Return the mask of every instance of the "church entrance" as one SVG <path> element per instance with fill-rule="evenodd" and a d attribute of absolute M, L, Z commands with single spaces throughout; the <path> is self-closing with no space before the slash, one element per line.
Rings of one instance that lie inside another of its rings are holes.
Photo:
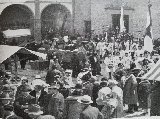
<path fill-rule="evenodd" d="M 117 25 L 119 29 L 120 27 L 120 18 L 121 14 L 112 14 L 112 26 L 114 30 L 116 30 Z M 124 25 L 126 29 L 127 34 L 129 31 L 129 15 L 124 15 Z"/>

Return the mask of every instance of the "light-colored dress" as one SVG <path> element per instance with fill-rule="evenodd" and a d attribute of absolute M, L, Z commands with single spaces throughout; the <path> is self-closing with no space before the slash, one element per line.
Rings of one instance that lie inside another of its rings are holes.
<path fill-rule="evenodd" d="M 103 88 L 99 90 L 98 95 L 98 99 L 97 97 L 96 103 L 99 105 L 104 105 L 101 111 L 101 112 L 104 116 L 104 119 L 110 119 L 111 117 L 111 110 L 112 108 L 108 103 L 111 93 L 111 89 L 108 87 L 103 87 Z"/>
<path fill-rule="evenodd" d="M 120 118 L 123 117 L 123 92 L 121 88 L 117 86 L 113 86 L 115 87 L 112 87 L 112 93 L 117 94 L 115 95 L 116 97 L 115 98 L 117 99 L 117 103 L 115 116 L 116 118 Z"/>
<path fill-rule="evenodd" d="M 104 62 L 106 66 L 105 71 L 108 72 L 112 72 L 114 69 L 114 67 L 113 67 L 112 68 L 108 66 L 113 66 L 113 62 L 112 58 L 110 57 L 106 57 L 104 61 Z"/>

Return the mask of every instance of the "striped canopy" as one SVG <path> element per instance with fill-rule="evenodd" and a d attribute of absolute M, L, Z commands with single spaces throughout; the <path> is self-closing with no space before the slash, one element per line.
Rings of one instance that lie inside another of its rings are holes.
<path fill-rule="evenodd" d="M 143 76 L 142 75 L 142 79 L 146 79 L 151 80 L 160 81 L 160 60 L 158 60 L 156 64 Z"/>

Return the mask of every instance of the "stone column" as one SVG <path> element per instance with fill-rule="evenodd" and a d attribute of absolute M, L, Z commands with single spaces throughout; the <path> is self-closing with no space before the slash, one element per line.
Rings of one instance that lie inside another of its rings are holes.
<path fill-rule="evenodd" d="M 41 24 L 40 11 L 40 4 L 39 0 L 35 0 L 35 11 L 34 24 L 34 37 L 35 41 L 40 42 L 41 42 Z"/>
<path fill-rule="evenodd" d="M 75 34 L 75 29 L 74 25 L 75 19 L 75 2 L 77 1 L 73 0 L 72 1 L 72 34 Z"/>

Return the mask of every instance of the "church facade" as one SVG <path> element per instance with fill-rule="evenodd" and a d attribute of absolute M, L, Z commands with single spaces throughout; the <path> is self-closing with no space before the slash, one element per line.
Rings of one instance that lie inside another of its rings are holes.
<path fill-rule="evenodd" d="M 58 30 L 65 30 L 71 33 L 76 33 L 83 34 L 90 33 L 98 35 L 101 34 L 108 29 L 108 27 L 118 30 L 120 25 L 119 21 L 120 17 L 121 6 L 124 5 L 124 22 L 127 32 L 131 33 L 136 37 L 140 37 L 144 36 L 147 19 L 148 1 L 144 0 L 86 0 L 11 0 L 0 0 L 0 24 L 1 30 L 5 30 L 8 28 L 12 27 L 29 28 L 35 40 L 39 41 L 45 36 L 47 32 L 52 32 Z M 159 22 L 160 14 L 160 10 L 159 3 L 160 5 L 160 0 L 151 0 L 150 2 L 152 5 L 151 10 L 152 22 L 153 38 L 159 38 L 160 30 L 160 20 Z"/>

